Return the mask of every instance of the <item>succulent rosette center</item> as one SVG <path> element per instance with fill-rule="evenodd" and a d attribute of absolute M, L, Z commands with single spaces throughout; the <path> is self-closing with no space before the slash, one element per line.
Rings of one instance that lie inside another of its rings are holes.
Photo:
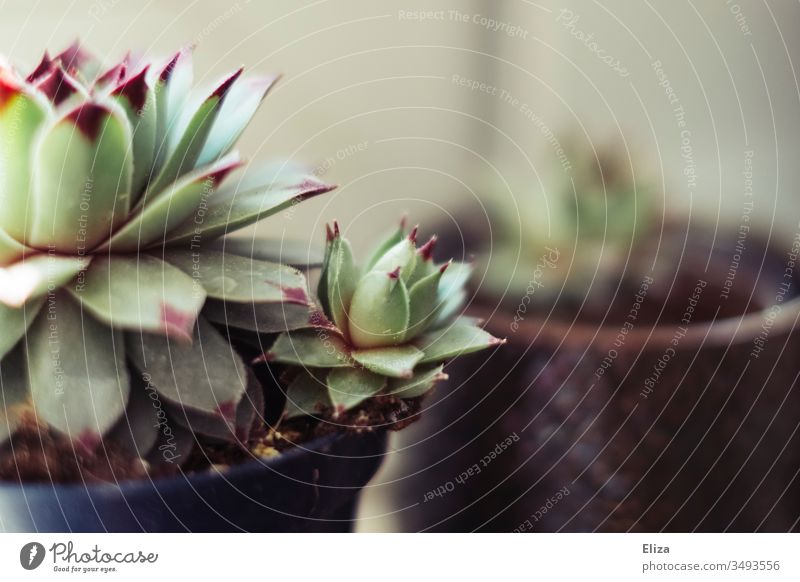
<path fill-rule="evenodd" d="M 104 437 L 116 439 L 144 458 L 154 449 L 167 424 L 171 438 L 193 443 L 193 433 L 227 441 L 244 438 L 259 408 L 261 391 L 250 370 L 229 341 L 238 334 L 271 333 L 308 325 L 313 310 L 304 273 L 275 261 L 279 254 L 266 242 L 223 237 L 309 197 L 332 190 L 306 170 L 286 161 L 251 170 L 232 148 L 279 77 L 231 73 L 206 90 L 192 88 L 192 52 L 184 49 L 164 60 L 127 57 L 107 67 L 76 44 L 54 57 L 47 55 L 27 74 L 0 60 L 0 387 L 0 446 L 12 436 L 26 414 L 93 450 Z"/>
<path fill-rule="evenodd" d="M 343 237 L 336 222 L 333 228 L 327 227 L 327 244 L 318 287 L 319 301 L 330 323 L 329 329 L 297 330 L 281 334 L 267 355 L 271 360 L 305 367 L 288 388 L 288 416 L 319 414 L 332 407 L 335 413 L 353 408 L 372 396 L 393 395 L 405 398 L 415 398 L 427 392 L 437 381 L 445 378 L 443 361 L 503 343 L 481 329 L 473 319 L 459 316 L 467 296 L 465 286 L 471 273 L 470 264 L 450 262 L 438 264 L 433 260 L 436 236 L 417 247 L 417 227 L 408 232 L 403 224 L 384 241 L 361 268 L 356 264 L 351 244 Z"/>

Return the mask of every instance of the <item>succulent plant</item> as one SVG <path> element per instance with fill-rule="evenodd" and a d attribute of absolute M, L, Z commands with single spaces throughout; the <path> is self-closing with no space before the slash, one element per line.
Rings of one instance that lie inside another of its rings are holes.
<path fill-rule="evenodd" d="M 276 255 L 269 244 L 221 237 L 331 188 L 286 162 L 248 172 L 233 146 L 278 77 L 243 77 L 240 69 L 205 92 L 192 90 L 191 53 L 184 49 L 162 63 L 127 58 L 103 71 L 98 61 L 76 44 L 51 59 L 48 55 L 27 75 L 0 60 L 0 396 L 0 446 L 7 441 L 28 413 L 87 449 L 95 449 L 106 437 L 120 442 L 141 456 L 200 435 L 231 441 L 245 436 L 262 404 L 261 388 L 229 340 L 238 333 L 279 331 L 309 325 L 312 309 L 303 272 L 269 260 Z M 240 171 L 239 178 L 222 183 L 234 171 Z"/>
<path fill-rule="evenodd" d="M 570 138 L 565 145 L 566 156 L 570 163 L 569 171 L 557 164 L 548 183 L 555 185 L 545 192 L 530 192 L 520 207 L 490 196 L 488 205 L 500 237 L 493 241 L 491 256 L 487 252 L 480 260 L 480 270 L 486 273 L 481 284 L 495 294 L 503 295 L 510 292 L 513 301 L 519 301 L 519 294 L 535 288 L 534 303 L 550 302 L 562 294 L 580 298 L 592 287 L 602 289 L 607 284 L 607 278 L 615 276 L 627 260 L 627 256 L 652 223 L 654 211 L 654 192 L 649 182 L 634 174 L 633 162 L 620 144 L 606 144 L 596 147 L 580 146 L 577 138 Z"/>
<path fill-rule="evenodd" d="M 470 264 L 449 262 L 437 265 L 433 259 L 436 236 L 417 249 L 417 227 L 407 233 L 404 223 L 382 243 L 362 267 L 357 266 L 351 246 L 335 221 L 333 228 L 327 227 L 327 244 L 318 287 L 318 296 L 327 324 L 311 329 L 290 330 L 281 334 L 265 356 L 268 360 L 300 367 L 288 387 L 286 417 L 327 414 L 338 415 L 377 395 L 391 395 L 408 399 L 422 396 L 438 381 L 448 378 L 443 370 L 446 360 L 504 343 L 481 329 L 474 319 L 459 316 L 467 295 L 464 287 L 471 272 Z"/>

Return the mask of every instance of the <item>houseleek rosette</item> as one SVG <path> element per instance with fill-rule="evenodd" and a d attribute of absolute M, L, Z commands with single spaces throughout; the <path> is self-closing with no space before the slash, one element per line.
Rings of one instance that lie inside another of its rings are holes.
<path fill-rule="evenodd" d="M 318 288 L 318 297 L 329 324 L 312 329 L 291 330 L 280 335 L 265 358 L 301 368 L 287 388 L 287 418 L 309 415 L 340 414 L 375 396 L 390 395 L 406 399 L 421 397 L 438 381 L 445 379 L 444 362 L 458 356 L 492 347 L 504 342 L 483 331 L 474 320 L 460 315 L 466 296 L 465 285 L 471 272 L 470 264 L 450 262 L 437 265 L 432 258 L 436 236 L 417 249 L 415 228 L 409 234 L 403 225 L 383 242 L 362 268 L 356 265 L 350 243 L 341 235 L 338 225 L 334 222 L 334 229 L 328 229 L 327 245 Z"/>
<path fill-rule="evenodd" d="M 274 255 L 266 244 L 242 244 L 242 240 L 219 238 L 331 187 L 284 163 L 245 173 L 241 157 L 231 150 L 277 77 L 244 77 L 240 69 L 204 93 L 192 89 L 191 53 L 184 49 L 163 63 L 127 59 L 107 69 L 76 44 L 52 59 L 46 55 L 28 75 L 0 62 L 0 431 L 0 445 L 9 440 L 28 414 L 87 449 L 95 449 L 107 436 L 144 457 L 159 448 L 159 439 L 193 441 L 193 434 L 227 440 L 244 439 L 262 403 L 261 387 L 228 340 L 239 331 L 275 332 L 309 324 L 312 311 L 305 277 L 299 270 L 267 260 Z M 238 179 L 225 181 L 235 170 L 240 172 Z"/>

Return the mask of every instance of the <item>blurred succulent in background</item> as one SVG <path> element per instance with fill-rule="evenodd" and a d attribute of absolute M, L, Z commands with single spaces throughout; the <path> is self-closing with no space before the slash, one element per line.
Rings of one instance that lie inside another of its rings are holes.
<path fill-rule="evenodd" d="M 257 329 L 265 333 L 308 324 L 311 304 L 304 275 L 295 269 L 266 260 L 273 255 L 268 245 L 218 238 L 332 188 L 286 164 L 276 164 L 222 184 L 232 171 L 243 169 L 243 160 L 231 149 L 278 77 L 229 75 L 207 92 L 192 91 L 191 52 L 183 50 L 164 62 L 137 61 L 129 57 L 107 69 L 76 44 L 25 74 L 0 61 L 0 383 L 0 445 L 7 441 L 28 413 L 91 450 L 106 436 L 122 442 L 144 457 L 160 439 L 199 434 L 229 441 L 245 437 L 261 404 L 261 388 L 230 343 L 228 335 Z"/>
<path fill-rule="evenodd" d="M 317 293 L 329 325 L 310 329 L 290 331 L 281 334 L 265 357 L 269 360 L 301 367 L 287 389 L 287 417 L 324 414 L 327 410 L 336 415 L 357 406 L 370 397 L 381 395 L 414 398 L 423 395 L 438 381 L 447 377 L 443 372 L 443 361 L 504 343 L 479 328 L 474 320 L 459 316 L 466 297 L 464 286 L 471 273 L 470 264 L 449 262 L 437 266 L 432 259 L 436 236 L 417 249 L 417 228 L 408 233 L 403 224 L 382 243 L 362 268 L 356 265 L 350 243 L 341 235 L 338 223 L 328 228 L 327 245 Z"/>
<path fill-rule="evenodd" d="M 621 268 L 638 240 L 647 233 L 653 221 L 655 192 L 648 180 L 634 174 L 634 163 L 623 145 L 583 146 L 574 138 L 566 142 L 564 149 L 569 168 L 556 164 L 546 182 L 555 186 L 543 192 L 528 191 L 516 206 L 496 195 L 489 196 L 488 207 L 500 234 L 494 242 L 491 255 L 482 256 L 479 270 L 487 272 L 481 284 L 497 295 L 511 291 L 515 302 L 523 291 L 531 285 L 532 275 L 536 273 L 537 300 L 553 299 L 561 294 L 582 297 L 592 285 L 601 288 L 605 277 Z"/>

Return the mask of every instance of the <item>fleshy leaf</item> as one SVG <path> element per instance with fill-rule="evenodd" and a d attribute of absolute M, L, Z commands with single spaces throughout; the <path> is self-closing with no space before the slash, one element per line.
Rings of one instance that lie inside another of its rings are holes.
<path fill-rule="evenodd" d="M 109 432 L 107 438 L 124 448 L 129 453 L 143 458 L 152 450 L 158 438 L 160 423 L 165 420 L 165 411 L 154 388 L 137 375 L 133 374 L 130 379 L 131 383 L 131 390 L 128 405 L 123 416 Z"/>
<path fill-rule="evenodd" d="M 354 262 L 352 250 L 349 242 L 337 233 L 332 244 L 327 262 L 325 281 L 328 289 L 327 296 L 329 307 L 329 313 L 337 327 L 343 330 L 347 329 L 348 321 L 347 315 L 360 275 L 359 271 Z"/>
<path fill-rule="evenodd" d="M 394 270 L 398 265 L 401 269 L 400 275 L 404 281 L 408 281 L 414 272 L 417 259 L 416 247 L 412 235 L 409 235 L 388 250 L 375 264 L 370 270 L 370 272 L 386 272 Z"/>
<path fill-rule="evenodd" d="M 180 136 L 173 147 L 171 146 L 163 167 L 151 186 L 152 192 L 159 192 L 168 187 L 179 178 L 194 169 L 209 134 L 213 126 L 228 92 L 233 84 L 241 73 L 241 69 L 222 81 L 210 96 L 206 98 L 200 106 L 191 116 L 186 124 L 176 122 L 174 129 L 176 135 Z M 174 128 L 168 128 L 170 134 Z"/>
<path fill-rule="evenodd" d="M 502 344 L 506 341 L 494 337 L 480 328 L 458 320 L 446 328 L 429 332 L 418 337 L 413 343 L 424 352 L 424 356 L 419 363 L 424 363 L 440 362 L 452 358 Z"/>
<path fill-rule="evenodd" d="M 156 171 L 161 168 L 169 150 L 168 135 L 175 124 L 180 113 L 183 109 L 191 87 L 193 78 L 191 48 L 184 48 L 177 53 L 161 67 L 157 69 L 150 69 L 151 76 L 150 85 L 154 87 L 157 113 L 156 150 L 154 167 Z"/>
<path fill-rule="evenodd" d="M 188 408 L 193 413 L 215 416 L 232 425 L 235 421 L 236 410 L 246 390 L 247 375 L 244 364 L 228 342 L 203 318 L 198 318 L 191 343 L 172 341 L 166 337 L 149 334 L 127 333 L 126 340 L 130 359 L 135 368 L 142 373 L 145 381 L 152 383 L 159 395 L 175 406 Z"/>
<path fill-rule="evenodd" d="M 131 205 L 135 203 L 151 175 L 155 159 L 157 132 L 157 112 L 154 92 L 150 88 L 147 81 L 147 67 L 115 89 L 112 94 L 125 111 L 132 129 L 132 140 L 133 170 L 131 190 L 133 196 Z"/>
<path fill-rule="evenodd" d="M 278 164 L 266 168 L 239 182 L 232 180 L 213 197 L 208 208 L 202 210 L 202 214 L 196 213 L 171 232 L 167 238 L 169 244 L 183 243 L 198 240 L 204 244 L 216 238 L 233 232 L 268 217 L 310 197 L 331 191 L 335 187 L 321 182 L 314 175 L 282 172 L 283 164 Z"/>
<path fill-rule="evenodd" d="M 390 249 L 402 241 L 406 237 L 405 228 L 405 218 L 401 223 L 398 229 L 394 232 L 375 249 L 371 257 L 366 263 L 365 272 L 371 271 L 380 258 Z"/>
<path fill-rule="evenodd" d="M 233 146 L 249 123 L 269 91 L 278 80 L 278 76 L 273 76 L 243 78 L 232 87 L 227 95 L 197 162 L 198 166 L 212 162 L 229 151 Z"/>
<path fill-rule="evenodd" d="M 38 254 L 13 264 L 6 268 L 0 268 L 0 303 L 15 307 L 19 307 L 29 300 L 46 294 L 50 288 L 57 289 L 74 279 L 79 273 L 87 268 L 91 261 L 91 257 L 82 257 Z"/>
<path fill-rule="evenodd" d="M 291 240 L 278 240 L 257 238 L 225 237 L 225 238 L 213 240 L 204 247 L 258 260 L 274 262 L 292 266 L 296 268 L 305 269 L 317 268 L 321 266 L 323 261 L 323 254 L 322 249 L 307 242 Z M 0 254 L 0 261 L 2 261 L 2 254 Z"/>
<path fill-rule="evenodd" d="M 372 372 L 396 378 L 408 378 L 412 376 L 414 368 L 424 354 L 414 346 L 406 345 L 402 346 L 378 348 L 351 351 L 354 360 Z"/>
<path fill-rule="evenodd" d="M 201 435 L 225 442 L 236 443 L 246 442 L 257 413 L 263 414 L 263 395 L 261 391 L 261 387 L 252 371 L 249 367 L 246 371 L 247 377 L 247 390 L 237 406 L 234 419 L 224 418 L 218 414 L 211 414 L 187 406 L 181 407 L 169 404 L 170 417 L 183 427 L 189 429 L 192 433 Z"/>
<path fill-rule="evenodd" d="M 349 313 L 349 336 L 353 344 L 361 348 L 370 348 L 396 345 L 402 341 L 408 325 L 409 317 L 409 303 L 408 292 L 402 279 L 396 272 L 388 273 L 374 270 L 360 279 L 352 300 Z"/>
<path fill-rule="evenodd" d="M 85 276 L 85 280 L 69 288 L 70 293 L 83 304 L 84 309 L 101 321 L 117 329 L 138 330 L 171 336 L 189 341 L 197 317 L 204 303 L 206 295 L 202 287 L 190 276 L 173 266 L 155 257 L 144 255 L 126 255 L 96 256 Z"/>
<path fill-rule="evenodd" d="M 10 352 L 23 336 L 39 312 L 44 301 L 40 298 L 18 308 L 12 308 L 0 303 L 0 362 Z"/>
<path fill-rule="evenodd" d="M 211 166 L 197 170 L 181 178 L 167 191 L 155 194 L 145 193 L 140 201 L 140 208 L 137 214 L 113 235 L 109 241 L 100 246 L 99 251 L 132 252 L 156 243 L 160 245 L 165 238 L 169 238 L 170 231 L 182 223 L 198 209 L 204 201 L 208 201 L 216 195 L 216 189 L 227 174 L 242 163 L 237 154 L 232 154 Z"/>
<path fill-rule="evenodd" d="M 379 393 L 386 385 L 386 378 L 363 369 L 351 368 L 332 369 L 328 374 L 327 381 L 330 398 L 338 414 L 350 409 L 367 399 Z"/>
<path fill-rule="evenodd" d="M 0 153 L 0 228 L 18 241 L 23 241 L 26 233 L 31 187 L 31 167 L 33 143 L 38 128 L 50 114 L 50 106 L 43 97 L 35 95 L 25 90 L 0 63 Z M 0 251 L 0 262 L 6 260 L 7 251 Z M 7 246 L 0 241 L 0 249 Z"/>
<path fill-rule="evenodd" d="M 88 102 L 71 111 L 44 132 L 34 148 L 32 218 L 26 241 L 31 246 L 42 249 L 53 249 L 59 253 L 83 255 L 111 235 L 111 229 L 126 219 L 130 208 L 132 164 L 130 151 L 131 135 L 130 125 L 122 112 L 112 111 L 109 106 Z"/>
<path fill-rule="evenodd" d="M 0 229 L 0 267 L 6 266 L 16 261 L 31 250 L 26 247 L 14 239 L 2 229 Z"/>
<path fill-rule="evenodd" d="M 232 302 L 225 302 L 211 298 L 206 303 L 203 310 L 203 316 L 214 323 L 229 327 L 237 328 L 261 334 L 273 333 L 321 326 L 315 324 L 315 312 L 307 306 L 296 304 L 279 303 L 260 303 L 252 304 Z"/>
<path fill-rule="evenodd" d="M 438 312 L 432 325 L 441 326 L 453 319 L 463 307 L 467 297 L 465 287 L 473 271 L 473 265 L 469 263 L 454 262 L 450 264 L 440 280 L 437 304 Z"/>
<path fill-rule="evenodd" d="M 124 357 L 125 350 L 122 333 L 111 329 L 80 310 L 79 306 L 65 293 L 59 292 L 47 300 L 47 317 L 38 317 L 28 332 L 27 352 L 32 400 L 38 418 L 65 434 L 88 450 L 94 450 L 100 443 L 102 436 L 115 425 L 125 410 L 129 395 L 129 376 Z"/>
<path fill-rule="evenodd" d="M 319 367 L 323 368 L 348 367 L 352 365 L 352 360 L 348 347 L 341 338 L 332 333 L 328 333 L 323 330 L 301 330 L 284 333 L 279 336 L 266 356 L 266 360 L 309 367 Z"/>
<path fill-rule="evenodd" d="M 286 418 L 290 419 L 303 416 L 319 416 L 333 407 L 328 388 L 324 382 L 314 376 L 307 370 L 301 370 L 287 388 Z"/>
<path fill-rule="evenodd" d="M 28 384 L 25 363 L 25 355 L 24 348 L 21 343 L 4 359 L 0 359 L 0 446 L 2 446 L 16 430 L 23 419 L 23 415 L 31 409 Z"/>
<path fill-rule="evenodd" d="M 436 382 L 448 379 L 447 374 L 443 373 L 443 364 L 430 368 L 418 370 L 411 378 L 405 379 L 393 379 L 389 381 L 385 394 L 395 395 L 401 398 L 416 398 L 425 394 L 433 387 Z"/>
<path fill-rule="evenodd" d="M 425 330 L 429 321 L 436 315 L 438 307 L 437 303 L 438 293 L 438 288 L 443 275 L 441 270 L 436 269 L 434 273 L 423 278 L 415 283 L 409 291 L 410 312 L 408 330 L 404 339 L 407 341 L 414 338 Z"/>
<path fill-rule="evenodd" d="M 208 296 L 228 302 L 255 303 L 292 303 L 306 306 L 310 304 L 305 276 L 295 269 L 281 264 L 261 261 L 208 249 L 197 251 L 166 250 L 163 255 L 164 260 L 191 276 L 193 280 L 204 288 Z"/>

